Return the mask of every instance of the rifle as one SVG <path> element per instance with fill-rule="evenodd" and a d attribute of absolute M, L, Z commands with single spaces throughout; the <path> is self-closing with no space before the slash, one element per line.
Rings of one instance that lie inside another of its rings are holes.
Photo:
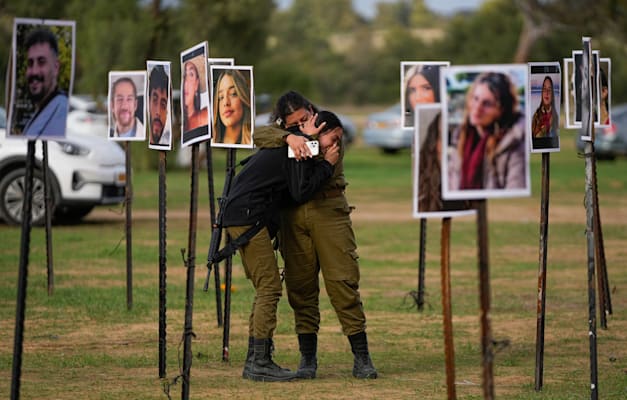
<path fill-rule="evenodd" d="M 210 275 L 212 267 L 215 263 L 217 265 L 221 260 L 225 258 L 224 256 L 220 258 L 218 255 L 222 236 L 222 227 L 223 211 L 226 205 L 231 186 L 232 180 L 235 174 L 234 158 L 229 149 L 227 160 L 227 165 L 225 179 L 222 196 L 218 198 L 219 208 L 215 221 L 212 221 L 212 231 L 210 244 L 207 259 L 207 266 L 208 270 L 206 279 L 203 288 L 204 292 L 208 290 Z"/>

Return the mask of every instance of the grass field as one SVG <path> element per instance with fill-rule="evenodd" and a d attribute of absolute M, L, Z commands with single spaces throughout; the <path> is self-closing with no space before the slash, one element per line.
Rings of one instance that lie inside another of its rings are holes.
<path fill-rule="evenodd" d="M 249 382 L 240 378 L 247 346 L 247 321 L 254 290 L 245 278 L 238 257 L 234 259 L 229 363 L 222 362 L 222 329 L 216 325 L 214 291 L 202 292 L 206 271 L 204 265 L 210 234 L 206 172 L 200 175 L 192 352 L 191 399 L 408 399 L 446 399 L 446 383 L 440 283 L 440 220 L 428 220 L 425 310 L 418 312 L 409 293 L 417 289 L 418 240 L 419 222 L 411 217 L 411 154 L 407 150 L 391 157 L 357 143 L 346 155 L 347 197 L 356 208 L 353 217 L 362 273 L 361 290 L 367 319 L 371 354 L 380 375 L 378 380 L 360 381 L 351 377 L 352 354 L 324 291 L 321 296 L 322 326 L 320 331 L 318 380 L 274 384 Z M 142 172 L 134 175 L 133 230 L 133 308 L 127 311 L 123 209 L 98 208 L 81 225 L 53 227 L 55 294 L 47 295 L 44 229 L 34 228 L 31 241 L 21 391 L 23 399 L 165 399 L 168 385 L 171 398 L 181 398 L 181 381 L 176 379 L 181 369 L 186 273 L 180 250 L 188 245 L 189 171 L 168 171 L 167 380 L 158 378 L 158 269 L 157 172 Z M 529 198 L 488 200 L 491 289 L 491 318 L 494 340 L 509 344 L 497 350 L 494 360 L 495 397 L 506 399 L 587 399 L 590 392 L 590 375 L 583 158 L 576 156 L 571 135 L 562 135 L 562 152 L 552 153 L 543 391 L 534 391 L 541 155 L 531 155 L 533 194 Z M 627 399 L 627 271 L 624 264 L 627 254 L 627 159 L 598 164 L 600 206 L 613 309 L 606 329 L 597 328 L 599 399 Z M 451 249 L 451 282 L 457 398 L 482 399 L 476 228 L 475 216 L 452 220 Z M 0 398 L 9 398 L 11 379 L 21 229 L 0 224 Z M 291 311 L 284 297 L 279 305 L 275 358 L 280 365 L 295 368 L 299 358 Z M 224 167 L 224 154 L 216 154 L 215 166 L 219 170 Z M 216 192 L 220 194 L 223 174 L 216 173 Z"/>

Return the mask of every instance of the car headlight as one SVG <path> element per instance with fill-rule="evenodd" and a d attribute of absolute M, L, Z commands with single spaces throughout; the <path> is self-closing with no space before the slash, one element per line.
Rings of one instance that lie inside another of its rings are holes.
<path fill-rule="evenodd" d="M 61 141 L 57 141 L 58 144 L 63 152 L 69 155 L 79 156 L 83 156 L 89 154 L 90 150 L 86 147 L 79 145 L 75 143 Z"/>

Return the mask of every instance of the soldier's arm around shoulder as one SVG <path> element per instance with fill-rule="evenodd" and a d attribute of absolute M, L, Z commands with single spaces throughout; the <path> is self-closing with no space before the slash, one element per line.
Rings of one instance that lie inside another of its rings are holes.
<path fill-rule="evenodd" d="M 286 145 L 285 138 L 289 133 L 277 127 L 271 126 L 262 126 L 260 127 L 256 127 L 254 133 L 254 143 L 256 147 L 261 148 L 272 148 L 281 147 Z"/>

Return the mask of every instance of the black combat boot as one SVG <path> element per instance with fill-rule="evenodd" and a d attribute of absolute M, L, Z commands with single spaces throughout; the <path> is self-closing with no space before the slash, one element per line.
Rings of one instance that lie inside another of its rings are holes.
<path fill-rule="evenodd" d="M 253 351 L 254 349 L 253 361 L 249 376 L 246 378 L 256 381 L 273 382 L 284 381 L 288 381 L 292 380 L 296 377 L 296 373 L 282 368 L 273 362 L 271 353 L 272 343 L 272 339 L 262 339 L 254 338 Z"/>
<path fill-rule="evenodd" d="M 253 379 L 250 375 L 251 372 L 254 359 L 254 339 L 251 335 L 248 339 L 248 347 L 246 359 L 245 364 L 242 375 L 243 378 L 248 379 Z"/>
<path fill-rule="evenodd" d="M 348 336 L 354 356 L 353 376 L 360 379 L 376 379 L 378 375 L 369 354 L 368 347 L 367 336 L 365 332 L 360 332 L 360 333 Z"/>
<path fill-rule="evenodd" d="M 307 334 L 298 334 L 299 349 L 301 354 L 300 363 L 296 374 L 297 378 L 304 379 L 313 379 L 316 377 L 317 365 L 317 359 L 316 355 L 317 351 L 317 333 L 309 333 Z"/>

